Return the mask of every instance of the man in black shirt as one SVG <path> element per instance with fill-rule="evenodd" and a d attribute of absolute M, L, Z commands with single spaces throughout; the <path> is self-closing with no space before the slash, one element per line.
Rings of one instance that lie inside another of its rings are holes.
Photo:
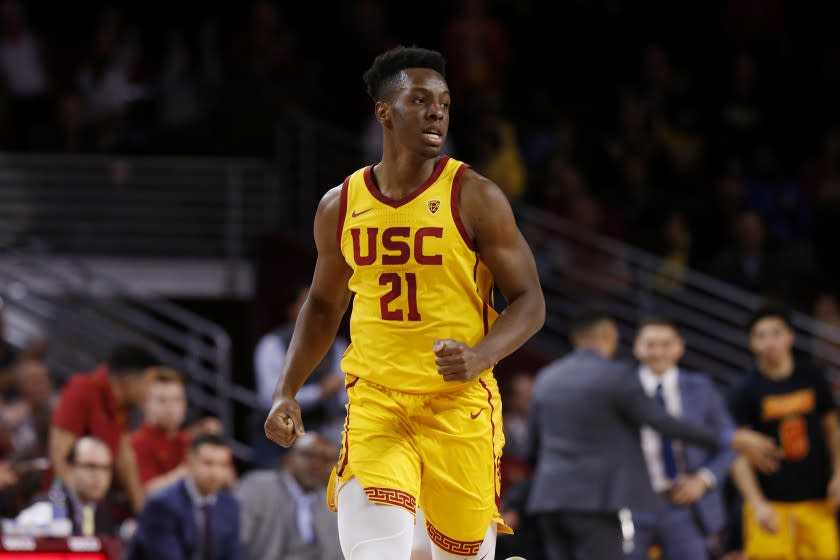
<path fill-rule="evenodd" d="M 733 468 L 734 481 L 745 500 L 744 517 L 744 549 L 749 560 L 812 560 L 837 558 L 839 553 L 835 508 L 840 502 L 840 425 L 829 385 L 821 372 L 813 367 L 795 360 L 793 354 L 794 331 L 788 314 L 782 309 L 765 307 L 754 313 L 749 323 L 750 347 L 756 358 L 756 369 L 748 374 L 733 392 L 730 403 L 733 416 L 739 427 L 749 427 L 777 439 L 784 454 L 779 470 L 771 474 L 755 473 L 746 460 L 738 459 Z"/>

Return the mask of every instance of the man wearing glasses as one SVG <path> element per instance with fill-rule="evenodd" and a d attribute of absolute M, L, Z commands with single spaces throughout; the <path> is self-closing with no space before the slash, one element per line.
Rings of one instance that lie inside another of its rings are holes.
<path fill-rule="evenodd" d="M 88 436 L 78 439 L 70 450 L 66 458 L 68 468 L 63 480 L 55 482 L 48 493 L 18 515 L 18 523 L 22 526 L 51 526 L 60 530 L 63 523 L 72 535 L 90 536 L 107 534 L 115 535 L 118 531 L 108 510 L 101 505 L 111 484 L 113 468 L 112 455 L 107 445 L 101 440 Z"/>

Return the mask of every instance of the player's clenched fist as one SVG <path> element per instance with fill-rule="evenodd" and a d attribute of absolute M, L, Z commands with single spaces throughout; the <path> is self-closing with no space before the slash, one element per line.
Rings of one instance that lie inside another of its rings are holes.
<path fill-rule="evenodd" d="M 281 397 L 275 401 L 269 413 L 264 425 L 264 430 L 267 438 L 276 443 L 284 447 L 290 447 L 297 437 L 305 434 L 299 406 L 295 399 L 288 397 Z"/>
<path fill-rule="evenodd" d="M 438 339 L 433 346 L 433 351 L 436 356 L 436 364 L 439 372 L 446 381 L 464 381 L 473 379 L 492 365 L 465 343 L 450 339 Z"/>

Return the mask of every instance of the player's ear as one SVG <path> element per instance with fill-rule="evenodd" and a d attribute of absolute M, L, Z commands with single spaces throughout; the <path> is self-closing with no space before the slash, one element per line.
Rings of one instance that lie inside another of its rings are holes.
<path fill-rule="evenodd" d="M 375 103 L 374 112 L 376 118 L 384 127 L 388 121 L 390 117 L 390 108 L 389 104 L 383 101 L 378 101 Z"/>

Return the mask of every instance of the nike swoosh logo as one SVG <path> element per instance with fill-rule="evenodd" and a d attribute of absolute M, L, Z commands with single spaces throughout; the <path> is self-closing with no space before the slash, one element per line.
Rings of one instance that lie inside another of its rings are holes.
<path fill-rule="evenodd" d="M 353 211 L 352 213 L 352 217 L 354 218 L 362 215 L 372 210 L 372 208 L 370 208 L 360 212 Z"/>
<path fill-rule="evenodd" d="M 473 413 L 470 414 L 471 419 L 474 420 L 478 418 L 478 417 L 484 409 L 483 407 L 481 410 L 480 408 L 477 412 Z"/>

